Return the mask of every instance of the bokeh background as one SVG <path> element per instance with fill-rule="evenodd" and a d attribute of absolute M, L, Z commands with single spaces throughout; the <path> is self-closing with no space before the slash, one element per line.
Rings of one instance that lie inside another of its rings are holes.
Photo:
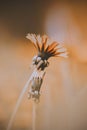
<path fill-rule="evenodd" d="M 32 57 L 36 54 L 36 50 L 30 41 L 25 38 L 27 33 L 43 34 L 47 34 L 47 35 L 60 43 L 65 45 L 68 49 L 69 53 L 69 59 L 57 58 L 52 58 L 48 61 L 50 61 L 50 65 L 47 71 L 41 90 L 42 92 L 40 102 L 36 107 L 36 130 L 87 130 L 87 1 L 75 1 L 67 0 L 69 1 L 49 0 L 45 1 L 39 0 L 14 0 L 16 1 L 11 0 L 5 1 L 7 0 L 1 0 L 0 3 L 0 130 L 5 130 L 9 121 L 17 100 L 22 90 L 32 71 L 31 67 Z M 16 115 L 11 130 L 32 130 L 32 119 L 33 121 L 32 112 L 33 107 L 32 100 L 27 100 L 27 92 L 26 92 Z"/>

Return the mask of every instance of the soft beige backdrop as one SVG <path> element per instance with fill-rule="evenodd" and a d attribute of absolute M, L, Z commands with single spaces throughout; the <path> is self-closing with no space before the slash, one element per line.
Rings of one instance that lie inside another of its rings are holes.
<path fill-rule="evenodd" d="M 66 47 L 67 47 L 70 53 L 68 59 L 52 58 L 49 60 L 50 64 L 49 68 L 47 68 L 47 72 L 41 89 L 42 94 L 41 95 L 40 102 L 37 106 L 36 115 L 36 129 L 39 130 L 87 130 L 87 32 L 87 20 L 86 13 L 87 15 L 86 3 L 85 5 L 83 1 L 82 5 L 81 3 L 68 4 L 68 9 L 70 9 L 72 13 L 72 15 L 70 15 L 74 22 L 70 26 L 73 30 L 73 26 L 77 27 L 78 29 L 77 33 L 81 33 L 77 36 L 77 38 L 73 40 L 72 38 L 74 38 L 72 31 L 71 32 L 71 39 L 69 40 L 65 40 Z M 9 120 L 14 108 L 19 95 L 26 82 L 32 71 L 31 66 L 32 58 L 36 53 L 36 51 L 34 47 L 25 37 L 26 36 L 19 38 L 15 38 L 13 34 L 11 34 L 7 28 L 1 24 L 2 30 L 0 33 L 3 35 L 0 39 L 0 130 L 5 130 L 7 126 Z M 16 115 L 14 122 L 12 126 L 12 130 L 31 130 L 32 128 L 32 100 L 28 100 L 27 97 L 27 90 L 24 96 L 24 97 Z M 47 31 L 45 24 L 47 19 L 49 15 L 49 11 L 44 19 L 44 24 L 43 26 L 45 31 Z M 52 9 L 52 5 L 49 9 L 49 10 Z M 67 35 L 66 39 L 69 37 Z M 47 32 L 50 36 L 49 32 Z"/>

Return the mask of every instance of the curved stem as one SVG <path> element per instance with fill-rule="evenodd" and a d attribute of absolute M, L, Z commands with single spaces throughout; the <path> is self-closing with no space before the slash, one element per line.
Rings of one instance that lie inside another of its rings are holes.
<path fill-rule="evenodd" d="M 30 82 L 32 79 L 35 73 L 35 69 L 31 76 L 28 80 L 23 89 L 20 95 L 19 96 L 19 97 L 15 106 L 14 110 L 12 114 L 9 122 L 7 128 L 7 130 L 10 130 L 12 126 L 12 124 L 14 120 L 15 116 L 17 112 L 21 102 L 25 92 L 26 92 L 26 90 L 28 87 L 30 83 Z"/>

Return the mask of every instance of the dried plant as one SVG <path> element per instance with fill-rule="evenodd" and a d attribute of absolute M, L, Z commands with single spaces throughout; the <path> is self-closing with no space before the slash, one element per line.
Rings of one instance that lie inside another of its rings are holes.
<path fill-rule="evenodd" d="M 36 71 L 36 74 L 34 74 L 32 79 L 31 82 L 31 87 L 29 91 L 29 98 L 32 98 L 30 97 L 34 98 L 35 101 L 39 100 L 40 93 L 40 89 L 42 84 L 43 78 L 45 74 L 44 68 L 45 70 L 46 66 L 47 68 L 49 64 L 48 59 L 51 57 L 55 57 L 55 56 L 59 57 L 63 57 L 66 58 L 67 56 L 67 51 L 65 47 L 64 49 L 64 46 L 55 41 L 54 41 L 50 39 L 49 39 L 47 35 L 43 35 L 43 36 L 32 34 L 28 34 L 26 37 L 31 41 L 37 50 L 37 55 L 33 57 L 32 63 L 35 67 Z M 42 74 L 42 75 L 40 74 L 41 72 Z"/>
<path fill-rule="evenodd" d="M 37 55 L 33 57 L 32 63 L 34 67 L 34 70 L 32 74 L 29 78 L 24 87 L 18 99 L 13 112 L 9 122 L 8 125 L 7 130 L 10 130 L 14 119 L 20 104 L 22 100 L 24 94 L 30 83 L 30 85 L 31 85 L 29 90 L 28 97 L 29 98 L 33 98 L 35 102 L 39 102 L 40 96 L 40 90 L 43 80 L 44 76 L 46 72 L 45 73 L 45 68 L 48 67 L 49 64 L 48 59 L 51 57 L 57 56 L 62 57 L 60 56 L 65 57 L 67 57 L 67 52 L 66 48 L 65 48 L 60 44 L 48 38 L 48 36 L 44 35 L 42 37 L 39 35 L 36 36 L 35 34 L 28 34 L 26 37 L 31 41 L 37 50 Z M 34 112 L 35 114 L 35 109 Z"/>

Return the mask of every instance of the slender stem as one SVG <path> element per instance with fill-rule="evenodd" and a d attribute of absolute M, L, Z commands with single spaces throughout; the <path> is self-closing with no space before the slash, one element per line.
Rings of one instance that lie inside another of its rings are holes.
<path fill-rule="evenodd" d="M 15 106 L 14 110 L 12 114 L 9 122 L 7 128 L 7 130 L 10 130 L 12 126 L 12 124 L 14 120 L 15 116 L 17 112 L 21 102 L 25 92 L 29 85 L 31 80 L 32 80 L 33 77 L 35 73 L 35 71 L 34 71 L 31 76 L 28 80 L 23 89 L 20 95 L 19 96 L 19 97 Z"/>
<path fill-rule="evenodd" d="M 32 130 L 36 130 L 36 104 L 33 100 L 33 104 L 32 117 Z"/>

